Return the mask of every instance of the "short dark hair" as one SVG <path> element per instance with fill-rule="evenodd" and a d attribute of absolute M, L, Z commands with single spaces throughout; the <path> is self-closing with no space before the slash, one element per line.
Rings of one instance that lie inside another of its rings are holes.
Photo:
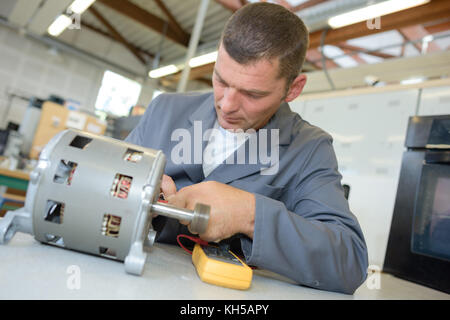
<path fill-rule="evenodd" d="M 299 75 L 305 59 L 306 53 L 309 43 L 309 39 L 307 27 L 299 17 L 290 11 L 280 5 L 260 2 L 245 5 L 231 16 L 227 22 L 223 31 L 220 42 L 228 53 L 237 63 L 244 64 L 252 63 L 264 58 L 267 59 L 279 58 L 279 77 L 283 77 L 287 79 L 287 86 Z"/>

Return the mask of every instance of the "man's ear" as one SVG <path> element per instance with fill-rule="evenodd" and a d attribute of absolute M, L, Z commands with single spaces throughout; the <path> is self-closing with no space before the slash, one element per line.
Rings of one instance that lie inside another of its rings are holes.
<path fill-rule="evenodd" d="M 297 76 L 292 83 L 284 100 L 286 102 L 290 102 L 297 98 L 301 93 L 306 83 L 307 79 L 306 75 L 302 74 L 298 76 Z"/>

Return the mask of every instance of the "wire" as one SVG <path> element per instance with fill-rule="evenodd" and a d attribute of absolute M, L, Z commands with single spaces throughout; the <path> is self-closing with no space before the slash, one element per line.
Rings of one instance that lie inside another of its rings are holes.
<path fill-rule="evenodd" d="M 121 217 L 116 216 L 108 214 L 106 214 L 103 219 L 102 230 L 102 234 L 106 236 L 114 237 L 118 238 L 120 229 L 121 221 Z"/>
<path fill-rule="evenodd" d="M 329 29 L 330 28 L 325 28 L 327 29 L 324 29 L 321 35 L 320 43 L 321 59 L 322 64 L 322 68 L 331 87 L 334 91 L 335 90 L 335 86 L 328 72 L 326 65 L 326 57 L 324 53 L 324 49 L 325 39 L 327 33 Z"/>
<path fill-rule="evenodd" d="M 183 234 L 179 234 L 177 237 L 177 241 L 180 247 L 186 251 L 188 253 L 192 255 L 192 251 L 188 249 L 181 243 L 180 238 L 186 238 L 196 243 L 204 246 L 208 246 L 209 245 L 208 242 L 201 239 L 197 237 L 190 236 Z"/>
<path fill-rule="evenodd" d="M 70 186 L 72 182 L 73 176 L 77 167 L 77 165 L 78 164 L 69 162 L 69 164 L 71 167 L 71 168 L 67 181 L 67 185 L 69 185 Z"/>
<path fill-rule="evenodd" d="M 126 176 L 125 175 L 117 174 L 114 181 L 112 186 L 111 191 L 112 196 L 121 198 L 122 199 L 126 199 L 130 190 L 131 187 L 132 177 Z"/>
<path fill-rule="evenodd" d="M 185 238 L 190 240 L 202 246 L 210 246 L 210 244 L 208 242 L 197 237 L 190 236 L 183 234 L 179 234 L 177 237 L 177 242 L 180 247 L 184 250 L 191 255 L 193 254 L 191 250 L 188 249 L 181 243 L 180 238 Z M 233 255 L 239 259 L 243 261 L 245 261 L 245 257 L 241 257 L 226 249 L 226 251 L 228 251 Z M 249 266 L 252 270 L 259 269 L 255 266 Z M 220 247 L 221 246 L 217 247 L 220 248 Z"/>
<path fill-rule="evenodd" d="M 128 149 L 128 150 L 126 153 L 124 158 L 126 161 L 135 162 L 135 163 L 140 161 L 141 160 L 143 156 L 143 152 L 131 150 L 132 149 Z"/>

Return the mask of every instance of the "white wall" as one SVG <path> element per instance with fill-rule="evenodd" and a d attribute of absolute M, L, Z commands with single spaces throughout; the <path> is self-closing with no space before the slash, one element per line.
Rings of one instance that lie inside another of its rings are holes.
<path fill-rule="evenodd" d="M 312 124 L 320 127 L 332 135 L 334 140 L 333 144 L 338 158 L 339 169 L 343 176 L 342 182 L 351 186 L 349 204 L 352 211 L 358 218 L 364 233 L 369 253 L 369 263 L 382 267 L 384 260 L 396 195 L 402 155 L 405 149 L 404 143 L 408 120 L 409 116 L 415 115 L 419 96 L 419 88 L 407 90 L 344 96 L 310 100 L 296 100 L 290 104 L 293 111 L 298 112 L 304 119 Z M 450 114 L 450 86 L 434 88 L 423 88 L 418 111 L 419 115 L 440 114 Z"/>
<path fill-rule="evenodd" d="M 27 38 L 8 28 L 0 26 L 0 127 L 10 121 L 20 123 L 29 102 L 18 98 L 11 99 L 8 93 L 13 93 L 28 97 L 34 96 L 45 99 L 52 94 L 77 101 L 81 104 L 81 108 L 90 111 L 95 111 L 95 103 L 105 69 L 97 64 L 65 52 L 59 51 L 55 54 L 49 47 L 37 41 Z M 147 107 L 153 93 L 154 83 L 148 80 L 134 78 L 143 85 L 139 102 Z M 7 115 L 5 113 L 9 105 L 11 106 Z M 117 72 L 113 67 L 112 71 Z"/>
<path fill-rule="evenodd" d="M 66 99 L 72 99 L 79 102 L 84 109 L 93 110 L 97 93 L 104 71 L 97 67 L 63 53 L 52 54 L 48 47 L 26 38 L 7 28 L 0 27 L 0 113 L 4 119 L 7 104 L 11 103 L 11 108 L 7 116 L 8 120 L 20 123 L 28 102 L 16 98 L 11 101 L 8 98 L 8 93 L 13 93 L 31 97 L 47 98 L 51 94 L 58 95 Z"/>
<path fill-rule="evenodd" d="M 421 95 L 421 103 L 418 114 L 421 115 L 431 115 L 450 114 L 450 92 L 449 87 L 443 86 L 431 88 L 423 88 Z"/>

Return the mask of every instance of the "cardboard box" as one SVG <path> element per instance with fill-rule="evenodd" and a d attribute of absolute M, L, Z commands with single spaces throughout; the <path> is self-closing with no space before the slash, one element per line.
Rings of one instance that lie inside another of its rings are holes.
<path fill-rule="evenodd" d="M 42 110 L 40 120 L 36 130 L 29 156 L 32 159 L 38 159 L 40 153 L 53 136 L 66 129 L 71 128 L 89 132 L 94 134 L 103 135 L 106 130 L 106 123 L 97 118 L 81 112 L 67 109 L 63 106 L 50 101 L 45 101 L 42 106 Z"/>

